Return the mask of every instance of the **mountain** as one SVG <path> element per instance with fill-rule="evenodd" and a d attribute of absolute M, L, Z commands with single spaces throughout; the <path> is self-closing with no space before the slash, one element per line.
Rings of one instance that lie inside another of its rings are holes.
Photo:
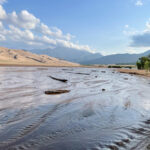
<path fill-rule="evenodd" d="M 86 61 L 91 60 L 97 59 L 103 56 L 99 53 L 94 53 L 96 54 L 83 50 L 77 50 L 72 48 L 68 48 L 58 47 L 57 48 L 51 49 L 52 48 L 44 49 L 37 49 L 29 50 L 32 52 L 38 54 L 43 54 L 54 57 L 65 60 L 73 62 L 80 63 L 86 60 Z"/>
<path fill-rule="evenodd" d="M 107 64 L 105 65 L 110 64 L 135 64 L 137 60 L 141 57 L 146 56 L 150 54 L 150 50 L 147 51 L 143 53 L 137 54 L 131 54 L 125 53 L 127 54 L 119 54 L 109 55 L 97 58 L 98 59 L 85 60 L 80 63 L 83 64 Z"/>
<path fill-rule="evenodd" d="M 9 48 L 0 47 L 0 65 L 28 65 L 37 66 L 35 65 L 40 66 L 79 66 L 79 64 L 73 63 L 66 61 L 62 60 L 52 57 L 45 55 L 40 55 L 34 54 L 30 52 L 23 50 L 7 49 Z"/>

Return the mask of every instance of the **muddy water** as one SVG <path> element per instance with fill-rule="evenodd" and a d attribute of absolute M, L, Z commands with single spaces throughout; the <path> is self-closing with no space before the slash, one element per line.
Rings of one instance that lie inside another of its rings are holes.
<path fill-rule="evenodd" d="M 150 142 L 150 79 L 136 76 L 132 76 L 127 74 L 123 74 L 106 69 L 66 68 L 47 68 L 5 67 L 1 67 L 0 70 L 0 150 L 71 150 L 125 150 L 144 150 L 148 149 Z M 62 95 L 46 95 L 43 93 L 47 90 L 70 90 L 70 92 Z M 48 77 L 50 75 L 54 77 L 68 79 L 67 83 L 54 80 Z"/>

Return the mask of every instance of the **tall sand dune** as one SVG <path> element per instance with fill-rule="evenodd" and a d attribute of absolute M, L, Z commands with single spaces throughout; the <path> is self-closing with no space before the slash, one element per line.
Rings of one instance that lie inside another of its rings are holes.
<path fill-rule="evenodd" d="M 2 47 L 0 47 L 0 65 L 23 65 L 27 66 L 26 65 L 32 66 L 36 65 L 34 66 L 79 66 L 79 64 L 74 63 L 63 60 L 62 60 L 52 57 L 45 55 L 40 55 L 34 54 L 28 51 L 22 50 L 10 49 Z"/>

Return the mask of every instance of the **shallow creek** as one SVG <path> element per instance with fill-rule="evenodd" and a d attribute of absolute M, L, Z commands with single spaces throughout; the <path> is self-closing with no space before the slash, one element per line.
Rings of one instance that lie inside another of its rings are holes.
<path fill-rule="evenodd" d="M 142 77 L 116 72 L 110 69 L 80 68 L 65 68 L 17 67 L 1 67 L 0 70 L 0 150 L 147 150 L 150 145 L 150 79 Z M 56 95 L 45 95 L 45 90 L 70 90 L 70 92 L 68 93 Z M 65 83 L 54 80 L 48 76 L 51 76 L 69 80 Z"/>

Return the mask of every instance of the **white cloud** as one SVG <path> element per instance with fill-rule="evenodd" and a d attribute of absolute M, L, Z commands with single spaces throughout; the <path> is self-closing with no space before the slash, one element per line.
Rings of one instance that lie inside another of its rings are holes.
<path fill-rule="evenodd" d="M 50 30 L 48 26 L 43 23 L 41 23 L 40 29 L 39 29 L 42 34 L 51 35 L 53 34 L 51 30 Z"/>
<path fill-rule="evenodd" d="M 146 27 L 145 31 L 150 31 L 150 18 L 146 23 Z"/>
<path fill-rule="evenodd" d="M 127 36 L 132 36 L 138 33 L 140 32 L 138 31 L 137 30 L 133 28 L 128 25 L 125 25 L 124 27 L 123 34 Z"/>
<path fill-rule="evenodd" d="M 4 36 L 5 36 L 6 40 L 9 42 L 17 42 L 28 41 L 32 41 L 34 40 L 34 36 L 32 32 L 29 30 L 22 30 L 12 25 L 9 25 L 9 28 L 7 29 L 0 30 L 0 34 Z"/>
<path fill-rule="evenodd" d="M 56 40 L 54 40 L 44 35 L 41 40 L 46 43 L 56 45 Z"/>
<path fill-rule="evenodd" d="M 123 34 L 127 36 L 132 36 L 138 34 L 139 32 L 133 29 L 129 29 L 131 30 L 125 30 L 124 29 Z"/>
<path fill-rule="evenodd" d="M 150 47 L 134 47 L 134 50 L 133 47 L 129 47 L 124 50 L 126 53 L 134 54 L 137 54 L 142 53 L 148 50 L 149 48 L 150 50 Z"/>
<path fill-rule="evenodd" d="M 126 26 L 125 24 L 125 28 L 129 28 L 129 27 L 128 23 Z"/>
<path fill-rule="evenodd" d="M 38 28 L 37 26 L 37 30 L 43 34 L 49 36 L 53 36 L 57 38 L 62 38 L 67 40 L 71 40 L 71 38 L 74 37 L 70 34 L 69 33 L 65 35 L 63 33 L 61 30 L 55 27 L 49 28 L 48 26 L 43 23 L 42 22 Z"/>
<path fill-rule="evenodd" d="M 0 0 L 0 4 L 2 4 L 8 1 L 6 0 Z"/>
<path fill-rule="evenodd" d="M 9 13 L 5 19 L 6 23 L 12 24 L 18 27 L 26 29 L 35 29 L 36 27 L 40 22 L 41 21 L 32 14 L 25 10 L 22 11 L 18 14 L 17 15 L 15 11 L 10 14 Z"/>
<path fill-rule="evenodd" d="M 136 0 L 138 1 L 134 4 L 137 6 L 142 6 L 143 4 L 142 0 Z"/>
<path fill-rule="evenodd" d="M 0 30 L 4 29 L 3 28 L 3 24 L 4 23 L 0 22 Z"/>
<path fill-rule="evenodd" d="M 145 29 L 140 31 L 139 31 L 134 28 L 129 27 L 124 29 L 123 33 L 124 35 L 129 37 L 130 39 L 129 38 L 130 42 L 129 40 L 130 43 L 128 48 L 128 52 L 130 52 L 131 53 L 136 51 L 137 52 L 144 52 L 142 51 L 146 50 L 150 48 L 150 19 L 146 22 L 145 27 Z M 134 46 L 134 50 L 133 48 Z"/>
<path fill-rule="evenodd" d="M 75 44 L 69 41 L 62 40 L 58 39 L 57 42 L 57 44 L 64 47 L 71 48 L 79 50 L 86 50 L 91 52 L 94 50 L 90 50 L 92 49 L 87 45 L 81 45 Z"/>
<path fill-rule="evenodd" d="M 0 20 L 3 19 L 7 18 L 5 17 L 7 16 L 5 11 L 1 5 L 0 6 Z"/>
<path fill-rule="evenodd" d="M 41 48 L 63 46 L 61 47 L 72 48 L 79 50 L 83 50 L 92 51 L 92 49 L 87 45 L 83 45 L 75 44 L 71 41 L 74 36 L 73 37 L 70 33 L 64 34 L 59 28 L 55 27 L 50 27 L 42 22 L 41 22 L 39 18 L 36 17 L 31 13 L 26 10 L 22 10 L 20 13 L 16 13 L 16 10 L 11 13 L 7 13 L 4 9 L 2 5 L 0 5 L 0 42 L 5 45 L 13 46 L 13 47 L 17 48 L 18 45 L 23 48 L 30 48 L 32 49 L 36 47 Z"/>
<path fill-rule="evenodd" d="M 5 36 L 0 34 L 0 41 L 5 41 L 6 40 Z"/>

